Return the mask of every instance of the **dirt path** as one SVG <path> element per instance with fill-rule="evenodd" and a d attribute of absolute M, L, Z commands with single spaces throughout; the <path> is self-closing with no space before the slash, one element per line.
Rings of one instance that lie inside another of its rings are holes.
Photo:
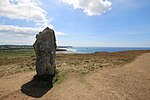
<path fill-rule="evenodd" d="M 51 100 L 150 100 L 150 53 L 149 53 L 138 57 L 135 61 L 131 63 L 124 66 L 121 66 L 116 68 L 103 70 L 92 74 L 88 74 L 83 77 L 73 74 L 66 80 L 63 83 L 56 85 L 48 91 L 40 98 L 39 97 L 38 99 Z M 18 75 L 11 76 L 6 78 L 0 78 L 0 94 L 1 98 L 0 99 L 14 100 L 14 99 L 18 100 L 25 99 L 37 99 L 37 98 L 33 98 L 32 96 L 28 96 L 21 92 L 20 90 L 21 86 L 29 81 L 35 73 L 31 72 L 33 73 L 26 73 L 18 76 Z"/>

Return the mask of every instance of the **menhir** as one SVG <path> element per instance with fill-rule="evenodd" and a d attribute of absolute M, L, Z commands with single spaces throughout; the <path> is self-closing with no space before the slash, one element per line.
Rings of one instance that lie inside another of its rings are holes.
<path fill-rule="evenodd" d="M 51 29 L 47 27 L 48 28 L 46 28 L 41 32 L 39 32 L 36 36 L 36 40 L 34 44 L 33 45 L 37 59 L 36 62 L 36 71 L 38 76 L 49 75 L 53 75 L 51 76 L 55 75 L 55 70 L 56 66 L 55 63 L 55 59 L 56 53 L 55 55 L 56 47 L 56 43 L 55 32 Z"/>

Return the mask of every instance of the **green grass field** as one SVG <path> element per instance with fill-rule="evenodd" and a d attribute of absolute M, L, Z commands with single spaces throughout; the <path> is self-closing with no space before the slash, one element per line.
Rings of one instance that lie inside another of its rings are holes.
<path fill-rule="evenodd" d="M 80 75 L 84 75 L 91 72 L 108 68 L 113 68 L 117 66 L 121 66 L 128 63 L 132 61 L 138 56 L 145 53 L 149 53 L 150 51 L 150 50 L 139 50 L 135 51 L 112 52 L 114 53 L 103 52 L 90 54 L 57 54 L 56 61 L 56 67 L 59 75 L 57 75 L 59 79 L 62 79 L 67 75 L 71 73 L 76 73 Z M 35 65 L 36 59 L 35 54 L 33 49 L 6 49 L 2 50 L 1 48 L 0 53 L 0 77 L 6 76 L 13 75 L 17 73 L 25 72 L 30 71 L 35 71 Z M 58 82 L 59 84 L 59 81 Z"/>
<path fill-rule="evenodd" d="M 11 50 L 7 49 L 3 50 L 0 49 L 0 57 L 28 57 L 36 55 L 34 54 L 34 50 L 32 49 L 9 49 Z"/>

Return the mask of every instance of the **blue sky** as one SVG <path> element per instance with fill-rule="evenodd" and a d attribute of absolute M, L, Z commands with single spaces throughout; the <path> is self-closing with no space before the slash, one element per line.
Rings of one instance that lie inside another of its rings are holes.
<path fill-rule="evenodd" d="M 105 47 L 150 47 L 150 0 L 139 0 L 141 1 L 133 0 L 4 0 L 0 2 L 0 44 L 33 44 L 35 40 L 35 36 L 38 32 L 43 30 L 46 25 L 54 29 L 56 34 L 57 40 L 57 44 L 60 45 L 82 46 Z"/>

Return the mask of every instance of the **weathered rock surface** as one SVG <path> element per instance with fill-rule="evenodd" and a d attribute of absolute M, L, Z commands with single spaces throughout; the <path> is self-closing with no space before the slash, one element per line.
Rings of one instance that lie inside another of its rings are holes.
<path fill-rule="evenodd" d="M 56 43 L 55 32 L 51 29 L 47 27 L 48 28 L 46 28 L 41 32 L 39 32 L 36 36 L 36 40 L 34 44 L 33 45 L 37 59 L 36 62 L 36 71 L 38 76 L 47 75 L 55 75 L 55 70 L 56 66 L 55 63 L 55 59 Z"/>

